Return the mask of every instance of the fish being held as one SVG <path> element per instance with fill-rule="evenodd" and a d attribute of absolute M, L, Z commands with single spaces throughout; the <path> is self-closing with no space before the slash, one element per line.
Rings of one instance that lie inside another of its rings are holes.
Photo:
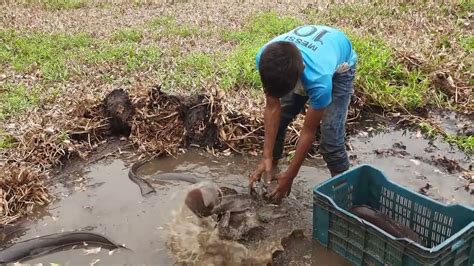
<path fill-rule="evenodd" d="M 234 193 L 227 195 L 223 193 L 222 189 L 212 182 L 202 182 L 192 186 L 186 196 L 185 201 L 186 206 L 197 216 L 201 218 L 205 217 L 214 216 L 217 222 L 217 227 L 219 231 L 219 235 L 223 238 L 236 240 L 240 239 L 251 231 L 260 227 L 260 223 L 258 220 L 252 199 L 250 195 Z"/>

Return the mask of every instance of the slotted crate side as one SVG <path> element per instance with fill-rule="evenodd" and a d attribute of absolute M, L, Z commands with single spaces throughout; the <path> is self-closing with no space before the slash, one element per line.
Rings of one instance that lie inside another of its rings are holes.
<path fill-rule="evenodd" d="M 426 197 L 422 196 L 388 181 L 384 174 L 379 170 L 375 168 L 366 166 L 356 168 L 352 171 L 346 173 L 344 177 L 322 188 L 321 192 L 333 199 L 336 204 L 341 208 L 346 210 L 354 204 L 366 204 L 384 213 L 397 222 L 409 227 L 421 236 L 424 246 L 431 248 L 443 242 L 447 239 L 466 226 L 470 221 L 474 221 L 474 212 L 469 210 L 465 207 L 457 205 L 447 207 Z"/>
<path fill-rule="evenodd" d="M 414 193 L 392 183 L 387 181 L 385 184 L 381 186 L 380 195 L 378 204 L 371 205 L 386 214 L 395 221 L 412 229 L 422 237 L 423 245 L 429 248 L 439 245 L 464 228 L 472 221 L 474 221 L 474 212 L 469 210 L 465 207 L 459 205 L 445 206 L 432 200 Z"/>
<path fill-rule="evenodd" d="M 432 265 L 473 265 L 474 261 L 473 240 L 459 240 L 469 238 L 468 233 L 452 237 L 462 229 L 466 230 L 470 221 L 474 220 L 474 209 L 456 205 L 446 206 L 390 182 L 380 170 L 367 165 L 361 165 L 338 177 L 333 178 L 315 188 L 313 219 L 314 223 L 313 238 L 319 240 L 321 244 L 334 250 L 344 256 L 357 265 L 366 265 L 370 262 L 389 262 L 393 265 L 424 265 L 428 263 Z M 358 221 L 341 211 L 333 207 L 331 202 L 325 197 L 318 195 L 317 190 L 333 200 L 336 205 L 346 211 L 354 204 L 365 204 L 373 207 L 387 214 L 393 219 L 411 228 L 421 236 L 426 246 L 431 247 L 447 241 L 451 237 L 450 243 L 438 246 L 438 250 L 433 253 L 428 252 L 426 248 L 411 246 L 407 249 L 397 241 L 372 228 L 366 227 L 367 231 L 358 231 L 353 228 L 362 228 Z M 453 248 L 456 244 L 460 247 Z"/>
<path fill-rule="evenodd" d="M 343 215 L 324 202 L 319 201 L 316 205 L 317 213 L 314 217 L 315 224 L 325 223 L 323 221 L 328 221 L 328 230 L 324 231 L 316 225 L 313 230 L 313 238 L 321 240 L 323 234 L 326 238 L 326 245 L 320 241 L 323 245 L 333 250 L 346 258 L 350 261 L 357 265 L 385 265 L 386 262 L 391 262 L 391 265 L 401 265 L 403 254 L 403 245 L 392 246 L 387 244 L 387 236 L 379 235 L 375 231 L 361 226 L 359 222 Z M 326 212 L 330 218 L 326 220 Z"/>
<path fill-rule="evenodd" d="M 465 236 L 466 242 L 456 249 L 447 247 L 443 251 L 433 253 L 428 255 L 422 251 L 410 252 L 408 248 L 401 243 L 393 240 L 370 227 L 364 227 L 355 220 L 344 215 L 320 199 L 315 199 L 315 210 L 320 210 L 313 213 L 313 217 L 315 225 L 313 229 L 313 238 L 318 239 L 321 244 L 335 251 L 356 265 L 411 265 L 415 266 L 420 265 L 446 265 L 469 266 L 474 265 L 474 228 Z M 317 225 L 327 223 L 327 230 L 323 230 Z M 321 240 L 325 237 L 325 242 Z"/>

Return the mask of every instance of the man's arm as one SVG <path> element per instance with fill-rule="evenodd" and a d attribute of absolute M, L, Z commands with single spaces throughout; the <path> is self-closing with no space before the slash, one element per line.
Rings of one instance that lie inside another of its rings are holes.
<path fill-rule="evenodd" d="M 278 98 L 268 96 L 266 99 L 266 104 L 264 116 L 264 129 L 265 133 L 264 138 L 264 144 L 263 155 L 264 159 L 273 159 L 273 151 L 277 133 L 279 125 L 281 108 L 280 107 L 280 102 Z"/>
<path fill-rule="evenodd" d="M 305 117 L 304 125 L 301 131 L 299 140 L 296 148 L 295 155 L 289 166 L 287 170 L 289 175 L 293 178 L 297 175 L 302 164 L 313 143 L 315 137 L 316 131 L 322 119 L 324 113 L 324 109 L 318 110 L 309 107 Z"/>
<path fill-rule="evenodd" d="M 278 184 L 277 188 L 269 195 L 269 198 L 278 203 L 283 197 L 287 196 L 291 193 L 291 189 L 292 185 L 294 179 L 298 173 L 301 166 L 314 140 L 315 134 L 318 127 L 322 118 L 324 111 L 322 110 L 317 110 L 310 107 L 306 114 L 304 123 L 296 149 L 295 156 L 291 162 L 287 170 L 276 177 Z"/>
<path fill-rule="evenodd" d="M 256 169 L 249 177 L 249 188 L 252 189 L 253 184 L 260 179 L 261 175 L 265 172 L 267 176 L 267 181 L 270 181 L 272 172 L 273 150 L 279 125 L 281 108 L 280 107 L 280 102 L 278 98 L 267 96 L 266 99 L 266 104 L 264 116 L 264 128 L 265 134 L 264 138 L 263 159 L 259 163 Z"/>

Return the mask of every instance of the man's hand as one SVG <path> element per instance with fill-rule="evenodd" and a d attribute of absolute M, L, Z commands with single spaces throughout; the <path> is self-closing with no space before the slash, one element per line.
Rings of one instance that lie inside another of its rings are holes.
<path fill-rule="evenodd" d="M 273 179 L 272 171 L 273 161 L 271 158 L 263 158 L 258 164 L 255 170 L 249 177 L 249 189 L 251 190 L 253 186 L 253 184 L 261 179 L 261 175 L 265 173 L 266 177 L 266 181 L 269 182 Z"/>
<path fill-rule="evenodd" d="M 288 196 L 291 192 L 292 184 L 295 177 L 296 176 L 288 171 L 284 172 L 279 174 L 276 178 L 278 185 L 268 196 L 268 197 L 271 201 L 276 203 L 280 203 L 283 198 Z"/>
<path fill-rule="evenodd" d="M 256 170 L 249 176 L 249 188 L 251 192 L 255 182 L 260 180 L 262 174 L 265 173 L 266 175 L 267 182 L 273 179 L 272 173 L 273 153 L 273 149 L 278 129 L 280 118 L 280 110 L 281 112 L 280 102 L 278 98 L 266 95 L 266 104 L 264 116 L 264 128 L 265 132 L 264 141 L 263 154 L 263 158 L 257 166 Z"/>

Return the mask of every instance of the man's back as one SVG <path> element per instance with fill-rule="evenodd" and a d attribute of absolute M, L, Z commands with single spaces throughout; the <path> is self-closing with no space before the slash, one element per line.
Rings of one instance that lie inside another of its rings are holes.
<path fill-rule="evenodd" d="M 311 105 L 315 108 L 322 108 L 328 105 L 330 101 L 332 88 L 332 78 L 334 74 L 341 65 L 346 64 L 350 67 L 356 63 L 357 59 L 357 54 L 353 49 L 351 43 L 344 33 L 336 28 L 320 25 L 304 25 L 271 39 L 257 54 L 256 61 L 258 67 L 261 54 L 266 46 L 270 43 L 277 41 L 285 41 L 294 43 L 301 52 L 305 66 L 301 79 L 302 84 L 306 92 L 309 96 Z"/>

